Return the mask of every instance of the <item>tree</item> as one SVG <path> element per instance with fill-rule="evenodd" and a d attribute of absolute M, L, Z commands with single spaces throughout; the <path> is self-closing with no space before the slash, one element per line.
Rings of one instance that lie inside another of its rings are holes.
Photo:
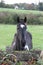
<path fill-rule="evenodd" d="M 39 10 L 43 11 L 43 3 L 41 2 L 39 2 Z"/>
<path fill-rule="evenodd" d="M 5 7 L 5 5 L 4 0 L 1 0 L 0 5 L 0 7 Z"/>

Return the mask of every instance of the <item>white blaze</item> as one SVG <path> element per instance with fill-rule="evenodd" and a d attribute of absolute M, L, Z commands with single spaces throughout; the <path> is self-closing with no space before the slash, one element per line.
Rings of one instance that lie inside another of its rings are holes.
<path fill-rule="evenodd" d="M 23 28 L 26 26 L 22 24 L 21 23 L 20 27 Z"/>

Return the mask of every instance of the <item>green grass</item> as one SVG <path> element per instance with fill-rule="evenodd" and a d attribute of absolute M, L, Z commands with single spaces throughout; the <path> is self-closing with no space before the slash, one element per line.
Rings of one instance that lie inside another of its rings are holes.
<path fill-rule="evenodd" d="M 17 30 L 16 29 L 16 25 L 4 25 L 0 24 L 0 49 L 1 49 L 5 50 L 6 46 L 10 46 L 14 37 L 14 33 L 15 34 Z M 38 49 L 42 49 L 43 51 L 43 25 L 39 26 L 41 25 L 28 25 L 27 29 L 32 35 L 33 48 Z"/>
<path fill-rule="evenodd" d="M 39 11 L 33 10 L 19 10 L 7 8 L 0 8 L 0 12 L 9 12 L 13 13 L 14 11 L 14 13 L 25 14 L 30 14 L 31 13 L 36 15 L 41 14 L 43 15 L 43 11 Z"/>

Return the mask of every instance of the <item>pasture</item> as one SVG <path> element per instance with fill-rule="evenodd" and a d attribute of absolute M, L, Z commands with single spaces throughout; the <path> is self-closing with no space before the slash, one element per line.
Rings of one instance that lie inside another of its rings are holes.
<path fill-rule="evenodd" d="M 0 12 L 7 12 L 14 13 L 19 14 L 17 13 L 22 14 L 32 14 L 39 15 L 39 14 L 43 15 L 43 11 L 39 11 L 33 10 L 19 10 L 7 8 L 0 8 Z"/>
<path fill-rule="evenodd" d="M 14 37 L 14 33 L 15 34 L 17 30 L 16 29 L 16 25 L 8 25 L 0 24 L 0 49 L 5 50 L 6 46 L 10 46 Z M 33 48 L 34 49 L 39 49 L 43 50 L 43 25 L 28 25 L 27 27 L 27 31 L 29 31 L 32 35 Z"/>

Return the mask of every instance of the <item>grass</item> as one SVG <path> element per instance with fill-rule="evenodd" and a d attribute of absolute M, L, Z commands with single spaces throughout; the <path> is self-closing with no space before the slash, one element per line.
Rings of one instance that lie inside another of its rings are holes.
<path fill-rule="evenodd" d="M 17 14 L 17 13 L 22 14 L 31 14 L 29 13 L 37 15 L 39 14 L 42 14 L 43 16 L 43 11 L 39 11 L 33 10 L 19 10 L 7 8 L 0 8 L 0 12 L 9 12 L 13 13 L 13 12 Z"/>
<path fill-rule="evenodd" d="M 16 25 L 4 25 L 0 24 L 0 49 L 1 49 L 5 50 L 6 46 L 10 46 L 14 37 L 14 35 L 16 32 Z M 38 49 L 39 49 L 43 50 L 43 25 L 28 25 L 27 27 L 27 31 L 29 31 L 32 35 L 33 48 Z"/>

